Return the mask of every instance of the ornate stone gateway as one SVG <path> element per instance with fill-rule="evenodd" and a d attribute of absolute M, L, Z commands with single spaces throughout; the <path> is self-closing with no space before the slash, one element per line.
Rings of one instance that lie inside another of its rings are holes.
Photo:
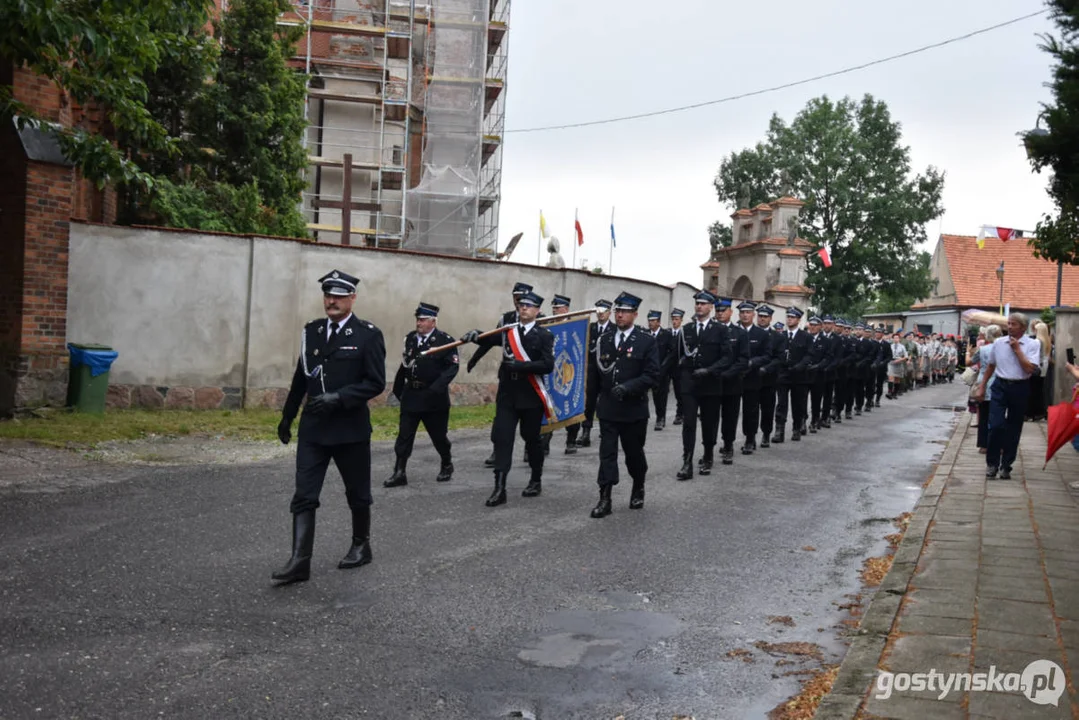
<path fill-rule="evenodd" d="M 805 258 L 814 248 L 812 244 L 797 236 L 799 212 L 804 203 L 792 197 L 784 196 L 770 203 L 737 210 L 732 216 L 733 244 L 724 248 L 713 242 L 709 261 L 702 265 L 703 275 L 702 286 L 722 296 L 760 301 L 784 307 L 794 305 L 804 308 L 809 305 L 813 290 L 805 285 L 807 271 Z"/>

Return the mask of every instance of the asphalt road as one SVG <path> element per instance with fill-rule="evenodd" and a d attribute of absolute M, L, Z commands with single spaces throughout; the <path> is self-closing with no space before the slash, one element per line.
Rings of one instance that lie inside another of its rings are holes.
<path fill-rule="evenodd" d="M 380 488 L 392 465 L 392 444 L 375 445 L 374 564 L 341 572 L 335 565 L 348 546 L 349 522 L 340 481 L 331 470 L 319 515 L 311 582 L 275 589 L 268 576 L 289 555 L 291 458 L 235 467 L 193 466 L 118 471 L 106 465 L 71 471 L 103 475 L 57 493 L 6 492 L 0 503 L 0 718 L 146 718 L 150 717 L 503 718 L 757 718 L 798 690 L 798 676 L 783 674 L 804 666 L 753 648 L 754 641 L 820 643 L 827 661 L 839 661 L 845 648 L 836 631 L 846 594 L 856 592 L 862 558 L 883 553 L 890 518 L 912 508 L 956 418 L 966 387 L 956 384 L 921 391 L 798 443 L 786 442 L 686 483 L 673 480 L 680 461 L 679 427 L 648 435 L 650 471 L 644 511 L 628 511 L 628 476 L 615 491 L 615 514 L 600 521 L 587 516 L 596 498 L 596 447 L 564 457 L 562 431 L 555 437 L 540 499 L 520 498 L 528 470 L 512 471 L 508 506 L 483 508 L 492 478 L 481 465 L 489 450 L 486 431 L 455 434 L 456 478 L 436 486 L 437 457 L 424 438 L 418 441 L 407 488 Z M 751 651 L 749 663 L 726 656 L 739 648 Z M 792 616 L 793 627 L 768 622 L 767 616 Z"/>

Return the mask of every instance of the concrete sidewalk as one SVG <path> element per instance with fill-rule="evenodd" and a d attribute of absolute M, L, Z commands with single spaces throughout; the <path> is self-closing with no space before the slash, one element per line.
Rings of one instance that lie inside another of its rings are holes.
<path fill-rule="evenodd" d="M 831 694 L 822 701 L 816 718 L 1079 718 L 1079 700 L 1074 682 L 1079 666 L 1079 485 L 1079 455 L 1068 443 L 1043 470 L 1046 447 L 1046 424 L 1026 423 L 1011 480 L 985 480 L 985 457 L 976 449 L 976 431 L 964 414 L 919 502 L 890 572 L 872 602 L 843 663 Z M 1011 689 L 1032 679 L 1036 692 Z M 989 690 L 966 690 L 969 682 L 977 686 L 983 679 Z M 1044 662 L 1023 673 L 1032 661 L 1053 661 L 1060 670 Z M 947 677 L 951 673 L 972 674 L 972 679 Z M 909 678 L 899 673 L 938 673 Z M 921 680 L 926 689 L 915 690 Z"/>

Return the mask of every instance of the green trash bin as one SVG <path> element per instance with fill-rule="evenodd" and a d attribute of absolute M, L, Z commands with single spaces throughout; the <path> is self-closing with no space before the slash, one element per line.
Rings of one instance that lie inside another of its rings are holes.
<path fill-rule="evenodd" d="M 110 368 L 113 361 L 118 357 L 118 353 L 108 346 L 93 344 L 82 344 L 68 343 L 70 357 L 70 369 L 67 405 L 77 412 L 103 414 L 105 410 Z"/>

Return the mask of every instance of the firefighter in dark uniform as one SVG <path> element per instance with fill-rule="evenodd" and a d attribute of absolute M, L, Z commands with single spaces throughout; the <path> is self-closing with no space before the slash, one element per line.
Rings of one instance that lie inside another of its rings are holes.
<path fill-rule="evenodd" d="M 613 486 L 619 483 L 618 447 L 621 443 L 627 470 L 633 482 L 629 507 L 633 509 L 643 509 L 645 480 L 648 467 L 644 450 L 649 418 L 648 391 L 656 386 L 662 372 L 654 335 L 635 325 L 641 299 L 623 291 L 614 301 L 615 327 L 600 338 L 594 358 L 599 374 L 601 386 L 596 412 L 600 423 L 600 465 L 597 479 L 600 495 L 598 503 L 591 512 L 592 518 L 602 518 L 612 513 L 611 495 Z"/>
<path fill-rule="evenodd" d="M 771 435 L 773 430 L 776 399 L 776 384 L 778 377 L 778 371 L 783 362 L 785 349 L 779 330 L 768 329 L 774 313 L 773 309 L 765 304 L 756 309 L 758 329 L 764 334 L 757 333 L 764 348 L 764 360 L 751 360 L 752 366 L 751 372 L 760 376 L 759 403 L 759 426 L 761 433 L 760 448 L 769 448 Z M 781 330 L 782 323 L 776 323 Z"/>
<path fill-rule="evenodd" d="M 695 314 L 691 321 L 682 325 L 681 341 L 677 347 L 683 396 L 684 420 L 682 431 L 683 465 L 676 475 L 677 480 L 687 480 L 693 477 L 693 461 L 699 412 L 702 438 L 709 462 L 701 464 L 700 474 L 710 474 L 713 459 L 711 455 L 718 434 L 721 403 L 721 375 L 735 362 L 727 339 L 727 328 L 710 317 L 717 299 L 710 293 L 702 290 L 695 295 Z"/>
<path fill-rule="evenodd" d="M 560 315 L 564 315 L 570 313 L 571 299 L 567 296 L 555 294 L 551 300 L 552 316 L 556 317 Z M 577 443 L 580 427 L 580 422 L 566 427 L 567 436 L 564 454 L 575 454 L 577 451 Z M 549 449 L 552 433 L 547 433 L 543 435 L 545 455 L 549 455 Z"/>
<path fill-rule="evenodd" d="M 554 337 L 550 331 L 535 323 L 544 299 L 531 291 L 518 298 L 518 322 L 513 328 L 501 334 L 480 339 L 480 330 L 472 330 L 462 336 L 462 340 L 488 346 L 503 346 L 503 360 L 499 370 L 499 383 L 496 399 L 496 411 L 492 432 L 495 445 L 494 490 L 485 503 L 489 508 L 506 503 L 506 483 L 512 460 L 514 437 L 520 425 L 520 435 L 525 444 L 531 471 L 530 481 L 522 493 L 524 497 L 540 496 L 544 454 L 540 434 L 541 425 L 548 408 L 545 399 L 531 382 L 535 378 L 543 391 L 543 378 L 554 369 L 553 347 Z"/>
<path fill-rule="evenodd" d="M 830 362 L 828 340 L 823 336 L 821 319 L 816 316 L 811 316 L 808 321 L 808 328 L 812 341 L 809 354 L 810 359 L 806 374 L 809 380 L 810 402 L 810 421 L 807 429 L 809 433 L 814 434 L 821 428 L 821 416 L 827 369 Z"/>
<path fill-rule="evenodd" d="M 798 307 L 792 306 L 786 310 L 787 328 L 783 330 L 785 361 L 781 367 L 777 387 L 777 404 L 775 416 L 775 434 L 772 439 L 772 443 L 783 443 L 785 438 L 785 429 L 789 400 L 792 422 L 791 441 L 799 441 L 806 416 L 806 405 L 808 386 L 805 382 L 805 371 L 809 363 L 810 338 L 807 332 L 797 328 L 804 313 Z"/>
<path fill-rule="evenodd" d="M 737 434 L 739 414 L 742 402 L 743 384 L 743 376 L 747 372 L 749 357 L 748 334 L 736 323 L 731 322 L 732 312 L 732 300 L 728 298 L 719 298 L 717 304 L 717 319 L 726 328 L 727 338 L 734 360 L 732 364 L 721 376 L 721 435 L 723 444 L 721 450 L 722 465 L 733 465 L 734 443 Z M 705 449 L 706 457 L 711 457 L 710 447 Z"/>
<path fill-rule="evenodd" d="M 647 315 L 648 333 L 655 339 L 660 366 L 660 374 L 652 391 L 653 402 L 656 414 L 655 431 L 662 431 L 665 427 L 666 412 L 669 394 L 671 370 L 675 363 L 676 357 L 676 350 L 674 344 L 674 337 L 670 331 L 661 327 L 662 312 L 657 310 L 650 310 Z"/>
<path fill-rule="evenodd" d="M 600 382 L 597 370 L 594 366 L 595 348 L 600 336 L 614 326 L 610 319 L 610 314 L 612 305 L 611 301 L 604 299 L 598 299 L 595 304 L 598 321 L 590 323 L 588 365 L 586 372 L 585 419 L 581 426 L 580 437 L 577 442 L 578 447 L 591 447 L 591 433 L 599 391 Z"/>
<path fill-rule="evenodd" d="M 839 354 L 839 345 L 838 338 L 835 332 L 835 321 L 832 315 L 827 314 L 822 317 L 822 342 L 826 342 L 826 353 L 829 361 L 823 370 L 824 382 L 822 398 L 821 417 L 819 428 L 830 429 L 833 415 L 833 402 L 835 391 L 837 368 L 840 361 Z"/>
<path fill-rule="evenodd" d="M 892 359 L 891 343 L 884 338 L 885 329 L 883 325 L 878 325 L 874 331 L 874 338 L 880 349 L 876 358 L 876 384 L 874 396 L 875 400 L 875 406 L 880 408 L 880 399 L 884 392 L 884 386 L 887 381 L 887 368 Z"/>
<path fill-rule="evenodd" d="M 448 430 L 450 407 L 449 386 L 459 371 L 459 358 L 456 348 L 423 357 L 424 350 L 455 342 L 454 338 L 436 327 L 439 307 L 421 301 L 415 312 L 416 328 L 405 337 L 402 361 L 394 380 L 392 392 L 400 403 L 399 431 L 394 447 L 396 459 L 393 475 L 382 484 L 388 488 L 407 485 L 406 466 L 412 452 L 417 430 L 421 421 L 441 459 L 440 471 L 436 477 L 436 482 L 446 482 L 452 479 L 453 468 Z"/>
<path fill-rule="evenodd" d="M 852 419 L 852 410 L 854 399 L 854 387 L 857 383 L 857 351 L 856 338 L 852 336 L 852 328 L 849 320 L 842 318 L 838 324 L 842 331 L 842 337 L 844 352 L 844 380 L 843 384 L 844 390 L 842 400 L 839 409 L 848 421 Z"/>
<path fill-rule="evenodd" d="M 873 375 L 872 362 L 878 350 L 877 346 L 868 339 L 865 324 L 860 322 L 854 325 L 856 340 L 856 353 L 858 373 L 855 383 L 855 393 L 854 410 L 856 415 L 861 415 L 863 411 L 870 412 L 867 402 L 866 392 L 870 382 L 874 381 Z"/>
<path fill-rule="evenodd" d="M 745 455 L 751 454 L 757 449 L 756 435 L 760 425 L 760 396 L 762 383 L 761 368 L 770 362 L 770 337 L 768 331 L 754 323 L 754 315 L 757 305 L 750 301 L 739 303 L 739 328 L 746 334 L 748 355 L 746 369 L 742 382 L 742 427 L 744 442 L 740 452 Z"/>
<path fill-rule="evenodd" d="M 532 286 L 523 282 L 516 282 L 512 290 L 512 294 L 514 309 L 504 312 L 498 321 L 496 327 L 516 324 L 518 316 L 518 301 L 521 296 L 533 290 Z M 494 345 L 480 345 L 466 364 L 466 370 L 469 374 L 479 362 Z M 493 467 L 495 462 L 495 455 L 493 449 L 491 454 L 484 462 L 485 467 Z M 491 441 L 493 445 L 494 439 L 492 427 Z"/>
<path fill-rule="evenodd" d="M 280 441 L 286 445 L 291 438 L 291 425 L 305 396 L 307 401 L 299 426 L 294 496 L 289 507 L 293 516 L 292 553 L 288 562 L 271 577 L 282 584 L 309 580 L 317 508 L 328 465 L 331 458 L 341 475 L 352 517 L 352 536 L 350 548 L 338 566 L 342 570 L 370 563 L 372 556 L 369 542 L 371 493 L 370 417 L 367 402 L 385 390 L 385 347 L 382 332 L 370 323 L 355 317 L 352 312 L 358 278 L 336 270 L 320 279 L 326 317 L 306 324 L 302 332 L 300 356 L 277 430 Z"/>
<path fill-rule="evenodd" d="M 684 310 L 677 308 L 672 308 L 670 315 L 671 319 L 671 330 L 674 359 L 670 368 L 670 378 L 675 398 L 676 410 L 672 425 L 681 425 L 683 421 L 683 416 L 681 382 L 681 376 L 678 359 L 678 350 L 681 338 L 681 327 L 684 316 Z"/>

